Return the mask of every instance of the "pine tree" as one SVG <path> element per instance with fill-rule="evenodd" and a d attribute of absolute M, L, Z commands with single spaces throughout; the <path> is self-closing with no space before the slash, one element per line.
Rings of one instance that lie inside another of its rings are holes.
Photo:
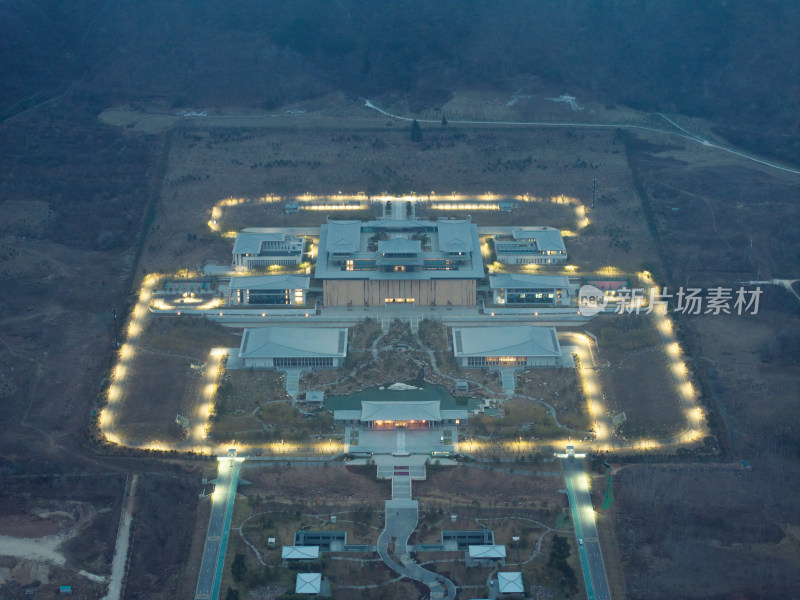
<path fill-rule="evenodd" d="M 411 130 L 411 140 L 415 142 L 422 142 L 423 138 L 422 131 L 420 125 L 415 118 L 412 123 Z"/>

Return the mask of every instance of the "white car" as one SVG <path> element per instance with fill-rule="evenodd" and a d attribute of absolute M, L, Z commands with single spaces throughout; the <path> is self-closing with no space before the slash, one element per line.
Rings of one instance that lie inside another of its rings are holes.
<path fill-rule="evenodd" d="M 580 546 L 583 546 L 584 544 L 584 542 L 582 538 L 578 538 L 578 542 Z"/>

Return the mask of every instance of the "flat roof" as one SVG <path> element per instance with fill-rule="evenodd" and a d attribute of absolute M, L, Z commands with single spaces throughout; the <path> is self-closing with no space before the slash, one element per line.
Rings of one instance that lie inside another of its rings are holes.
<path fill-rule="evenodd" d="M 506 557 L 506 550 L 504 545 L 468 545 L 468 557 L 475 559 L 498 559 Z"/>
<path fill-rule="evenodd" d="M 346 357 L 347 333 L 347 328 L 328 328 L 276 327 L 268 326 L 264 327 L 245 329 L 240 347 L 239 356 L 243 358 L 307 357 L 327 357 L 331 356 Z"/>
<path fill-rule="evenodd" d="M 498 591 L 503 594 L 508 594 L 515 593 L 524 594 L 524 586 L 521 572 L 497 572 L 498 582 Z"/>
<path fill-rule="evenodd" d="M 255 289 L 259 290 L 264 289 L 308 289 L 310 282 L 310 277 L 298 275 L 263 275 L 261 276 L 253 276 L 231 277 L 229 289 Z"/>
<path fill-rule="evenodd" d="M 282 551 L 282 559 L 287 560 L 311 560 L 319 558 L 319 546 L 283 546 Z"/>
<path fill-rule="evenodd" d="M 271 232 L 267 233 L 244 230 L 237 233 L 233 248 L 233 254 L 257 254 L 260 250 L 263 241 L 277 241 L 281 242 L 285 240 L 286 234 L 282 232 Z"/>
<path fill-rule="evenodd" d="M 295 594 L 319 594 L 321 589 L 321 583 L 322 579 L 320 573 L 297 573 Z"/>
<path fill-rule="evenodd" d="M 455 357 L 482 356 L 519 356 L 542 357 L 558 357 L 561 353 L 560 345 L 558 341 L 555 328 L 551 327 L 529 326 L 501 326 L 497 327 L 467 327 L 453 328 L 454 348 Z"/>
<path fill-rule="evenodd" d="M 539 275 L 529 274 L 500 274 L 490 276 L 489 279 L 491 289 L 541 288 L 569 288 L 571 284 L 568 276 Z"/>
<path fill-rule="evenodd" d="M 511 234 L 515 240 L 526 239 L 535 239 L 539 251 L 566 250 L 560 230 L 550 227 L 540 227 L 542 228 L 524 229 L 514 229 Z"/>

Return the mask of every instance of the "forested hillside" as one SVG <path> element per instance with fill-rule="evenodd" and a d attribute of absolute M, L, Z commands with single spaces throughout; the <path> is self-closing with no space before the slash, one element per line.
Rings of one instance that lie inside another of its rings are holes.
<path fill-rule="evenodd" d="M 800 4 L 786 0 L 669 0 L 572 0 L 553 2 L 460 0 L 375 2 L 362 0 L 264 2 L 260 0 L 139 0 L 135 2 L 116 0 L 11 0 L 0 3 L 0 114 L 6 117 L 29 105 L 76 86 L 99 104 L 138 99 L 165 99 L 175 106 L 249 105 L 267 108 L 337 90 L 356 96 L 396 91 L 407 94 L 415 107 L 446 100 L 450 89 L 469 87 L 510 88 L 517 77 L 532 76 L 607 103 L 623 103 L 640 109 L 670 111 L 710 118 L 732 142 L 800 163 L 800 35 Z"/>

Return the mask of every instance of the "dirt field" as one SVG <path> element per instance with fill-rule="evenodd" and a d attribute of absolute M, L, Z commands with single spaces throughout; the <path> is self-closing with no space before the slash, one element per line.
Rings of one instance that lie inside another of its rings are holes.
<path fill-rule="evenodd" d="M 59 466 L 49 473 L 26 473 L 23 465 L 18 465 L 18 473 L 0 475 L 0 548 L 0 589 L 7 593 L 21 596 L 24 590 L 39 582 L 38 597 L 56 598 L 59 585 L 72 585 L 74 593 L 91 595 L 105 589 L 103 579 L 110 574 L 125 478 L 115 472 L 92 477 L 59 473 Z"/>
<path fill-rule="evenodd" d="M 617 430 L 618 434 L 630 440 L 641 438 L 667 438 L 686 427 L 686 420 L 680 408 L 680 400 L 661 340 L 652 320 L 645 315 L 604 315 L 593 320 L 586 329 L 598 336 L 599 356 L 595 357 L 603 367 L 599 369 L 599 377 L 608 411 L 612 416 L 625 412 L 626 420 Z"/>
<path fill-rule="evenodd" d="M 125 438 L 138 443 L 157 441 L 180 441 L 182 437 L 181 428 L 174 422 L 177 414 L 192 418 L 202 379 L 202 371 L 196 368 L 205 364 L 210 348 L 217 346 L 228 347 L 237 346 L 240 341 L 233 330 L 224 328 L 204 319 L 187 320 L 155 317 L 150 315 L 147 320 L 130 372 L 127 376 L 120 412 L 118 428 Z"/>
<path fill-rule="evenodd" d="M 734 466 L 719 465 L 671 467 L 638 465 L 626 467 L 615 478 L 615 505 L 611 510 L 627 577 L 628 592 L 631 599 L 704 598 L 744 598 L 765 599 L 792 596 L 800 585 L 797 549 L 799 540 L 797 526 L 787 526 L 787 521 L 797 523 L 798 512 L 793 499 L 798 492 L 797 480 L 787 481 L 782 463 L 776 463 L 767 469 L 742 470 Z"/>
<path fill-rule="evenodd" d="M 326 118 L 292 120 L 269 120 L 246 128 L 227 121 L 188 120 L 171 134 L 171 146 L 161 204 L 143 256 L 145 269 L 167 272 L 211 258 L 229 261 L 229 243 L 208 234 L 207 224 L 212 206 L 227 197 L 259 198 L 272 193 L 286 198 L 308 192 L 313 194 L 350 193 L 441 193 L 482 194 L 488 190 L 503 195 L 531 194 L 543 198 L 560 195 L 590 200 L 592 177 L 599 175 L 600 189 L 608 204 L 588 216 L 596 225 L 569 251 L 599 269 L 595 245 L 609 250 L 610 236 L 605 230 L 610 222 L 627 229 L 634 252 L 611 249 L 607 264 L 641 269 L 641 262 L 654 252 L 648 238 L 635 236 L 642 218 L 625 160 L 624 147 L 612 131 L 578 131 L 507 129 L 496 131 L 463 127 L 429 127 L 423 145 L 412 143 L 406 124 L 397 123 L 387 128 L 387 120 L 352 104 L 332 122 Z M 226 226 L 238 227 L 249 223 L 238 215 L 253 216 L 252 226 L 311 225 L 325 220 L 326 212 L 285 216 L 278 205 L 244 205 L 224 211 Z M 490 221 L 508 224 L 549 224 L 575 230 L 574 211 L 532 202 L 516 215 L 490 215 Z M 471 216 L 480 223 L 480 213 Z"/>

